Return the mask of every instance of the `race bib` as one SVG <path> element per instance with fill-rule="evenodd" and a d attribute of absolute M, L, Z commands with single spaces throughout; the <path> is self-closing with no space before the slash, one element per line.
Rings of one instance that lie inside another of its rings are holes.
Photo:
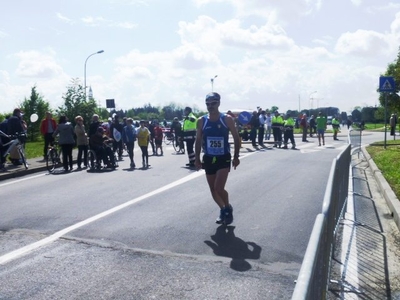
<path fill-rule="evenodd" d="M 223 155 L 224 153 L 224 138 L 222 137 L 207 137 L 207 153 L 210 155 Z"/>

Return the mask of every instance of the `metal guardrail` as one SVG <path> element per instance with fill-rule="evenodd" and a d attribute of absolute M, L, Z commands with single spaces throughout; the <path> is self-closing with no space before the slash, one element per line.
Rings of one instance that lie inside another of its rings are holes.
<path fill-rule="evenodd" d="M 354 153 L 357 152 L 359 156 L 359 154 L 361 150 L 362 131 L 360 128 L 359 128 L 352 128 L 349 130 L 348 137 L 348 141 L 352 146 L 353 151 Z"/>
<path fill-rule="evenodd" d="M 355 134 L 353 138 L 349 132 L 349 137 L 350 145 L 333 160 L 324 197 L 321 213 L 317 215 L 311 235 L 297 280 L 295 289 L 292 295 L 292 300 L 317 299 L 326 299 L 326 295 L 328 290 L 332 253 L 336 235 L 336 230 L 348 197 L 349 171 L 351 160 L 352 139 L 357 145 L 361 146 L 361 134 L 359 141 Z"/>

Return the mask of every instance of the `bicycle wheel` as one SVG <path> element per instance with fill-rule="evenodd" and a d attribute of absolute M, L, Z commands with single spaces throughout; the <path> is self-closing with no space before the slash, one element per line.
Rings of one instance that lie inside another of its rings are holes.
<path fill-rule="evenodd" d="M 56 167 L 57 163 L 57 154 L 54 148 L 48 150 L 46 160 L 46 166 L 49 173 L 53 173 Z"/>
<path fill-rule="evenodd" d="M 26 170 L 27 168 L 28 170 L 28 167 L 27 160 L 26 160 L 23 148 L 19 148 L 18 151 L 22 162 Z"/>
<path fill-rule="evenodd" d="M 87 161 L 89 169 L 92 170 L 94 170 L 96 167 L 97 162 L 96 161 L 96 155 L 94 151 L 93 150 L 89 150 L 88 153 Z"/>
<path fill-rule="evenodd" d="M 179 146 L 177 145 L 176 144 L 175 138 L 173 141 L 172 139 L 172 144 L 175 151 L 178 152 L 179 152 Z"/>
<path fill-rule="evenodd" d="M 171 141 L 172 143 L 171 137 L 167 136 L 168 135 L 164 135 L 163 139 L 165 144 L 167 145 L 171 144 Z"/>

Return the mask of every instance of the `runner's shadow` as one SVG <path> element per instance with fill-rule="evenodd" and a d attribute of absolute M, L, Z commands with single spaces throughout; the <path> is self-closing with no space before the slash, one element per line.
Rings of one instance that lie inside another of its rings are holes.
<path fill-rule="evenodd" d="M 217 229 L 215 234 L 211 236 L 212 241 L 204 241 L 213 251 L 215 255 L 233 258 L 229 266 L 234 270 L 242 272 L 250 270 L 253 267 L 245 259 L 259 259 L 261 252 L 262 248 L 253 242 L 246 242 L 239 238 L 235 236 L 234 232 L 235 226 L 230 226 L 221 225 Z"/>

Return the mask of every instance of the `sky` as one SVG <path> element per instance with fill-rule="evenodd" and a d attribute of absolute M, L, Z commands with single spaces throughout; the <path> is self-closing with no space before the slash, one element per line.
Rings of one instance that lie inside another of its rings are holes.
<path fill-rule="evenodd" d="M 400 2 L 396 0 L 183 0 L 14 0 L 2 5 L 0 12 L 0 113 L 8 113 L 29 97 L 33 85 L 53 110 L 63 104 L 63 96 L 73 79 L 79 79 L 83 87 L 86 73 L 86 86 L 91 88 L 98 104 L 105 107 L 107 99 L 115 99 L 116 109 L 127 110 L 149 104 L 162 107 L 172 104 L 183 107 L 188 106 L 205 110 L 205 95 L 213 90 L 221 95 L 221 110 L 255 110 L 258 106 L 266 109 L 276 106 L 282 111 L 334 106 L 348 113 L 356 107 L 379 105 L 377 89 L 380 75 L 384 74 L 388 65 L 397 59 L 400 43 Z"/>

